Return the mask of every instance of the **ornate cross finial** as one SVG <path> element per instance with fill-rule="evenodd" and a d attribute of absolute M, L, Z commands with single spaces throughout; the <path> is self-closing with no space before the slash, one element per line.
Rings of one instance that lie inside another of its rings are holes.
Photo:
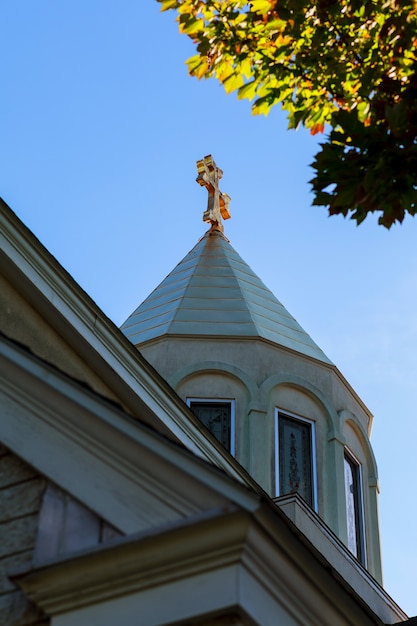
<path fill-rule="evenodd" d="M 223 175 L 223 171 L 217 167 L 211 155 L 207 155 L 202 159 L 197 161 L 197 166 L 198 174 L 196 181 L 202 186 L 206 186 L 208 193 L 208 200 L 207 209 L 203 215 L 203 221 L 211 224 L 211 228 L 219 230 L 223 233 L 223 227 L 221 219 L 229 219 L 231 216 L 228 208 L 231 198 L 226 194 L 221 192 L 219 188 L 219 182 Z"/>

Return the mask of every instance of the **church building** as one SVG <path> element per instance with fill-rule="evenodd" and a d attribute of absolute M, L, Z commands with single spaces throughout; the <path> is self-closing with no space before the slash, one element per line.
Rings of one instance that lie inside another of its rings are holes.
<path fill-rule="evenodd" d="M 222 173 L 210 155 L 197 162 L 197 182 L 207 190 L 208 204 L 203 216 L 209 230 L 118 329 L 49 253 L 3 201 L 0 205 L 0 625 L 8 626 L 152 626 L 198 624 L 202 626 L 381 626 L 391 624 L 415 624 L 384 590 L 378 522 L 378 474 L 370 440 L 372 414 L 332 362 L 238 254 L 225 235 L 222 221 L 230 218 L 230 198 L 219 189 Z"/>

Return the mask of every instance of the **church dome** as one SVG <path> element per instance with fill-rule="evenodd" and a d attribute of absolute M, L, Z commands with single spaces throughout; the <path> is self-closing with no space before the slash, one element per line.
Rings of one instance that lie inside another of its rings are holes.
<path fill-rule="evenodd" d="M 122 325 L 121 329 L 131 342 L 137 345 L 166 336 L 189 336 L 260 338 L 329 364 L 330 360 L 234 249 L 223 233 L 216 229 L 210 229 L 183 259 Z"/>
<path fill-rule="evenodd" d="M 122 325 L 121 330 L 188 405 L 208 433 L 220 444 L 243 466 L 264 491 L 282 507 L 290 506 L 294 498 L 299 499 L 325 523 L 376 579 L 381 580 L 381 567 L 377 507 L 378 482 L 376 465 L 369 439 L 372 415 L 338 369 L 235 250 L 223 233 L 222 220 L 230 217 L 228 196 L 219 192 L 218 183 L 222 173 L 209 156 L 198 163 L 198 182 L 207 188 L 210 197 L 203 219 L 212 226 L 189 252 Z"/>

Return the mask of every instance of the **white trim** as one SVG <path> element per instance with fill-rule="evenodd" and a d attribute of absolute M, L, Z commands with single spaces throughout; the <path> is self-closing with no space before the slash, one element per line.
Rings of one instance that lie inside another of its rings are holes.
<path fill-rule="evenodd" d="M 363 475 L 362 464 L 347 446 L 344 446 L 344 462 L 346 457 L 352 461 L 356 465 L 357 471 L 357 476 L 358 498 L 360 510 L 358 512 L 358 521 L 360 525 L 359 533 L 360 541 L 360 550 L 363 558 L 356 557 L 366 568 L 367 564 L 366 534 L 365 517 L 364 498 L 363 481 Z M 346 483 L 344 480 L 344 488 L 346 488 Z M 346 524 L 347 522 L 347 510 L 346 512 Z M 346 499 L 346 492 L 345 497 Z"/>
<path fill-rule="evenodd" d="M 321 625 L 326 614 L 328 624 L 390 624 L 406 621 L 406 615 L 305 503 L 293 495 L 298 512 L 312 532 L 308 539 L 298 532 L 276 508 L 265 500 L 252 516 L 231 506 L 213 509 L 171 525 L 120 539 L 101 547 L 79 553 L 37 569 L 23 572 L 14 578 L 29 598 L 50 615 L 54 624 L 64 626 L 99 624 L 103 626 L 112 626 L 123 611 L 124 623 L 137 623 L 138 610 L 142 611 L 141 626 L 171 623 L 199 622 L 214 614 L 227 615 L 239 611 L 241 624 L 270 624 L 272 614 L 277 623 Z M 319 556 L 313 546 L 321 529 L 325 558 Z"/>
<path fill-rule="evenodd" d="M 312 507 L 317 513 L 318 509 L 317 486 L 317 473 L 316 450 L 315 422 L 314 420 L 305 418 L 275 406 L 274 425 L 275 433 L 274 437 L 275 459 L 275 491 L 276 497 L 280 497 L 279 488 L 279 413 L 286 415 L 291 418 L 306 423 L 310 425 L 311 441 L 311 462 L 312 484 Z"/>
<path fill-rule="evenodd" d="M 194 397 L 187 397 L 186 403 L 189 408 L 192 402 L 210 403 L 212 404 L 221 403 L 226 403 L 230 404 L 231 408 L 231 414 L 230 437 L 230 453 L 233 457 L 235 456 L 236 448 L 235 442 L 236 438 L 236 421 L 235 404 L 235 400 L 230 398 Z"/>

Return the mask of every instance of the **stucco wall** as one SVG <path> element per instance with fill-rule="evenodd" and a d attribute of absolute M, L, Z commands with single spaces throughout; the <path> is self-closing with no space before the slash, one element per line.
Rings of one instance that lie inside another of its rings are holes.
<path fill-rule="evenodd" d="M 369 440 L 372 418 L 370 413 L 336 368 L 258 339 L 243 340 L 188 338 L 171 337 L 139 347 L 142 353 L 184 400 L 191 397 L 234 399 L 236 411 L 236 458 L 257 481 L 270 496 L 276 496 L 275 477 L 275 416 L 278 409 L 314 422 L 316 445 L 317 512 L 343 542 L 347 543 L 345 485 L 344 480 L 344 448 L 348 447 L 361 464 L 363 481 L 365 534 L 368 568 L 377 579 L 381 581 L 381 569 L 377 501 L 378 482 L 376 466 Z"/>

